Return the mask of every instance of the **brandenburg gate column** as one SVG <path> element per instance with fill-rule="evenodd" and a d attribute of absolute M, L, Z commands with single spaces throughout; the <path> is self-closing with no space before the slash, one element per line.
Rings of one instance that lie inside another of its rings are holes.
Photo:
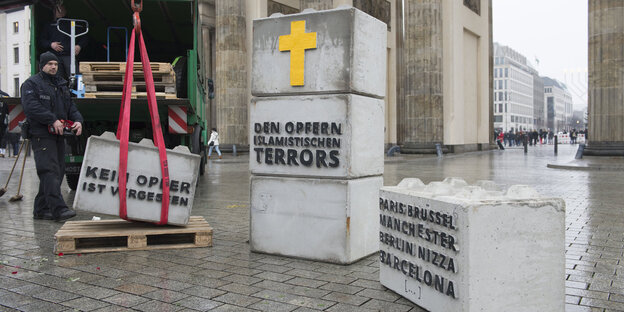
<path fill-rule="evenodd" d="M 585 155 L 609 156 L 619 155 L 624 157 L 624 5 L 624 1 L 589 0 L 589 47 L 588 52 L 589 58 L 588 62 L 589 70 L 588 116 L 589 120 L 588 146 L 585 150 Z"/>
<path fill-rule="evenodd" d="M 397 138 L 403 152 L 427 153 L 435 150 L 435 143 L 443 143 L 444 136 L 443 115 L 442 28 L 442 0 L 407 0 L 396 2 L 399 7 L 397 41 L 398 45 L 397 54 L 398 62 L 404 66 L 397 66 L 398 75 L 397 88 Z"/>
<path fill-rule="evenodd" d="M 215 83 L 216 117 L 216 124 L 222 146 L 228 147 L 234 144 L 245 149 L 248 145 L 248 98 L 249 90 L 247 81 L 247 61 L 245 0 L 215 0 L 216 20 L 216 79 Z"/>

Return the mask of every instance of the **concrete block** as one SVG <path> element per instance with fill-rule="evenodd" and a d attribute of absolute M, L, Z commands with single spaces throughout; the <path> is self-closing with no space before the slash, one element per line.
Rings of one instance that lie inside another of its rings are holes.
<path fill-rule="evenodd" d="M 281 175 L 291 175 L 313 177 L 332 177 L 353 178 L 383 174 L 383 154 L 384 134 L 381 126 L 384 122 L 384 102 L 380 99 L 350 94 L 320 95 L 254 98 L 250 107 L 250 169 L 252 174 Z"/>
<path fill-rule="evenodd" d="M 119 142 L 112 133 L 106 132 L 100 136 L 91 136 L 88 140 L 73 207 L 74 209 L 110 215 L 119 216 L 118 170 L 119 166 Z M 151 140 L 145 139 L 138 143 L 129 143 L 128 159 L 127 200 L 127 211 L 128 219 L 137 221 L 154 222 L 160 221 L 162 192 L 161 185 L 161 171 L 158 150 L 153 144 Z M 170 179 L 170 201 L 168 217 L 168 224 L 177 225 L 187 225 L 194 200 L 200 159 L 198 155 L 192 154 L 185 146 L 179 146 L 171 150 L 167 149 L 167 156 Z"/>
<path fill-rule="evenodd" d="M 506 191 L 498 191 L 492 182 L 482 181 L 473 186 L 460 179 L 448 178 L 442 182 L 432 182 L 426 185 L 416 179 L 407 179 L 393 187 L 383 187 L 380 192 L 379 208 L 380 216 L 380 280 L 383 285 L 429 311 L 565 311 L 565 204 L 562 199 L 541 197 L 535 190 L 527 186 L 512 186 Z"/>
<path fill-rule="evenodd" d="M 378 251 L 377 195 L 383 181 L 381 176 L 348 180 L 292 178 L 251 176 L 251 201 L 250 246 L 252 251 L 343 264 L 351 263 Z"/>
<path fill-rule="evenodd" d="M 355 8 L 339 8 L 334 10 L 308 12 L 258 19 L 253 21 L 252 88 L 252 95 L 257 96 L 321 93 L 358 93 L 381 98 L 385 96 L 386 86 L 386 65 L 387 25 Z M 315 45 L 311 45 L 311 38 L 302 41 L 306 47 L 315 46 L 315 48 L 308 48 L 303 52 L 303 66 L 297 66 L 294 71 L 303 70 L 303 85 L 291 85 L 291 59 L 294 53 L 280 50 L 280 37 L 292 34 L 291 22 L 305 21 L 305 33 L 316 33 Z"/>

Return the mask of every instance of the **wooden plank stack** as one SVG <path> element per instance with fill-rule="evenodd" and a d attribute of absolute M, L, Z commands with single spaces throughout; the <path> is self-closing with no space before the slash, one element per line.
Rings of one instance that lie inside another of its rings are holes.
<path fill-rule="evenodd" d="M 55 235 L 55 253 L 73 254 L 78 253 L 142 250 L 171 249 L 202 247 L 211 247 L 213 230 L 204 218 L 200 216 L 191 216 L 188 225 L 184 227 L 167 225 L 160 226 L 149 223 L 127 221 L 119 219 L 107 220 L 67 221 Z"/>
<path fill-rule="evenodd" d="M 123 87 L 126 63 L 124 62 L 81 62 L 79 68 L 85 87 L 85 98 L 121 98 Z M 176 92 L 175 73 L 170 63 L 163 63 L 153 62 L 150 64 L 152 71 L 155 85 L 156 97 L 162 99 L 176 99 Z M 141 63 L 135 62 L 133 68 L 133 77 L 132 98 L 146 98 L 147 96 L 143 72 Z"/>

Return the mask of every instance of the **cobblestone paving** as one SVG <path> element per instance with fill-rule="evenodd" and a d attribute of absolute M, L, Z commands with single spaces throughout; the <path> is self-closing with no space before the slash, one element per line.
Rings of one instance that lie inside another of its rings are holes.
<path fill-rule="evenodd" d="M 119 252 L 57 256 L 53 254 L 54 235 L 62 223 L 32 220 L 32 204 L 38 183 L 32 160 L 27 163 L 22 190 L 25 200 L 15 203 L 7 201 L 16 191 L 19 175 L 13 177 L 6 194 L 0 200 L 0 311 L 132 311 L 319 311 L 423 311 L 379 283 L 377 257 L 373 255 L 351 265 L 345 266 L 253 253 L 249 252 L 248 239 L 249 215 L 249 176 L 246 157 L 226 158 L 209 163 L 196 197 L 193 215 L 204 215 L 214 229 L 214 248 L 151 251 Z M 531 147 L 527 156 L 519 149 L 455 155 L 438 159 L 433 157 L 403 156 L 387 159 L 383 184 L 392 186 L 405 177 L 419 177 L 426 183 L 452 176 L 464 178 L 470 183 L 483 179 L 490 179 L 505 187 L 515 184 L 532 184 L 542 195 L 565 198 L 566 204 L 566 311 L 624 311 L 624 211 L 624 171 L 588 171 L 548 169 L 546 163 L 572 159 L 577 148 L 565 145 L 560 147 L 558 158 L 553 155 L 552 146 Z M 0 158 L 0 188 L 4 185 L 13 160 Z M 80 211 L 74 220 L 89 220 L 93 215 Z M 73 194 L 64 186 L 67 201 L 72 202 Z"/>

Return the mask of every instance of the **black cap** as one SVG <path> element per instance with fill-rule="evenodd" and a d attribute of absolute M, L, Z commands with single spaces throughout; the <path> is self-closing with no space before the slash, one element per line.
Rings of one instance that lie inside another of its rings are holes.
<path fill-rule="evenodd" d="M 41 69 L 50 61 L 59 61 L 56 55 L 51 52 L 48 51 L 41 54 L 40 57 L 39 61 L 40 69 Z"/>

